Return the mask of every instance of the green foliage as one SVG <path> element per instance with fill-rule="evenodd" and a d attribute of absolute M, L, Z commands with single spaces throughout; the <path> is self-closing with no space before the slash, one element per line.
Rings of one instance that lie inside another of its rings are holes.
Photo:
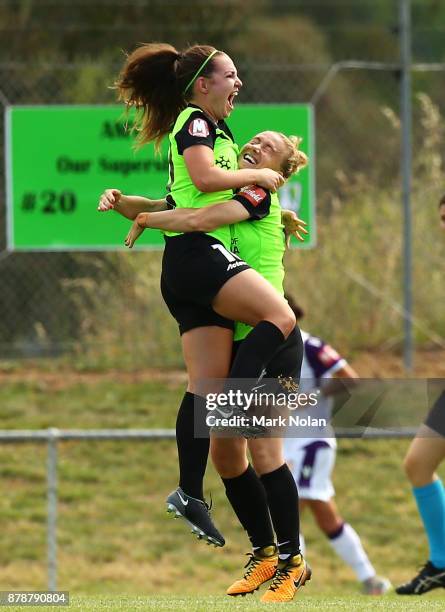
<path fill-rule="evenodd" d="M 109 255 L 109 263 L 115 271 L 114 275 L 104 274 L 75 280 L 67 290 L 76 304 L 76 310 L 80 313 L 83 322 L 76 346 L 77 359 L 83 367 L 100 367 L 101 369 L 118 364 L 120 368 L 139 368 L 163 365 L 167 367 L 181 365 L 181 354 L 176 324 L 167 311 L 160 294 L 159 284 L 161 264 L 161 253 L 153 251 L 146 253 L 126 253 Z M 103 268 L 103 264 L 99 261 L 98 265 Z"/>
<path fill-rule="evenodd" d="M 326 47 L 326 42 L 323 35 L 313 22 L 301 15 L 288 15 L 276 14 L 272 16 L 265 16 L 257 13 L 248 20 L 248 36 L 243 32 L 238 32 L 231 44 L 236 57 L 244 61 L 266 64 L 271 61 L 287 64 L 311 63 L 315 61 L 322 63 L 329 62 L 330 57 Z"/>
<path fill-rule="evenodd" d="M 85 62 L 80 69 L 75 72 L 72 81 L 67 87 L 66 94 L 73 104 L 90 104 L 95 101 L 102 100 L 108 93 L 109 101 L 115 103 L 115 93 L 111 88 L 114 81 L 110 78 L 111 68 L 108 72 L 100 63 Z"/>
<path fill-rule="evenodd" d="M 335 188 L 321 203 L 317 221 L 318 245 L 314 250 L 292 251 L 286 257 L 286 286 L 308 313 L 303 326 L 320 334 L 348 354 L 363 348 L 388 348 L 399 345 L 402 337 L 403 305 L 402 287 L 403 277 L 402 243 L 403 223 L 401 197 L 396 176 L 383 187 L 366 172 L 347 173 L 345 167 L 337 167 Z M 73 285 L 77 309 L 84 323 L 79 336 L 78 355 L 84 365 L 104 367 L 118 362 L 121 367 L 160 365 L 175 366 L 182 364 L 176 326 L 159 296 L 160 253 L 109 254 L 108 260 L 117 273 L 110 279 L 100 274 Z M 413 235 L 415 318 L 414 324 L 416 339 L 420 346 L 435 343 L 443 346 L 445 331 L 442 308 L 443 266 L 445 245 L 438 222 L 437 203 L 443 190 L 442 115 L 430 99 L 422 93 L 415 108 L 419 127 L 417 131 L 412 195 L 414 224 Z M 400 126 L 397 116 L 389 108 L 381 108 L 381 119 L 386 125 L 388 149 L 374 149 L 374 165 L 384 167 L 398 140 Z"/>
<path fill-rule="evenodd" d="M 233 54 L 245 84 L 239 101 L 310 101 L 334 61 L 357 59 L 397 61 L 399 41 L 392 28 L 397 21 L 397 3 L 384 0 L 358 2 L 267 0 L 212 0 L 129 2 L 114 0 L 23 0 L 0 3 L 2 91 L 14 103 L 84 103 L 113 102 L 116 96 L 110 88 L 123 61 L 123 53 L 142 41 L 165 40 L 181 48 L 197 41 L 210 43 Z M 401 333 L 402 263 L 400 254 L 402 225 L 399 189 L 400 132 L 397 118 L 399 83 L 396 72 L 338 72 L 316 104 L 317 187 L 319 246 L 315 251 L 288 255 L 288 284 L 309 309 L 311 324 L 349 352 L 363 345 L 384 347 L 399 343 Z M 3 299 L 0 305 L 0 339 L 3 354 L 39 355 L 70 350 L 76 353 L 76 367 L 107 367 L 116 363 L 129 368 L 144 364 L 176 366 L 182 363 L 176 329 L 163 304 L 158 291 L 159 254 L 147 253 L 137 255 L 15 254 L 0 263 Z M 423 73 L 413 73 L 414 92 L 423 92 L 414 105 L 414 169 L 413 180 L 415 299 L 418 342 L 434 342 L 434 334 L 444 335 L 444 322 L 440 312 L 440 285 L 443 248 L 433 208 L 443 184 L 442 80 Z M 445 9 L 435 0 L 413 1 L 413 34 L 415 57 L 438 61 L 445 57 L 445 37 L 436 34 Z M 347 328 L 334 324 L 338 314 L 352 322 Z"/>
<path fill-rule="evenodd" d="M 323 335 L 338 347 L 345 347 L 348 352 L 364 347 L 383 348 L 398 344 L 401 339 L 403 308 L 402 285 L 403 271 L 402 248 L 403 226 L 401 195 L 395 179 L 384 188 L 369 180 L 363 173 L 351 175 L 339 170 L 336 174 L 338 187 L 326 204 L 325 214 L 318 217 L 318 247 L 312 251 L 289 253 L 286 265 L 288 287 L 308 313 L 307 320 L 302 325 Z M 417 110 L 420 125 L 416 138 L 419 144 L 415 151 L 412 196 L 413 220 L 414 294 L 415 313 L 414 330 L 419 344 L 436 343 L 442 346 L 445 329 L 442 304 L 443 282 L 442 276 L 445 246 L 438 219 L 437 204 L 443 191 L 444 178 L 441 139 L 442 119 L 438 109 L 426 95 L 420 95 Z M 400 126 L 396 116 L 386 111 L 389 128 L 397 134 Z M 386 153 L 383 149 L 380 153 L 380 164 L 386 163 Z"/>

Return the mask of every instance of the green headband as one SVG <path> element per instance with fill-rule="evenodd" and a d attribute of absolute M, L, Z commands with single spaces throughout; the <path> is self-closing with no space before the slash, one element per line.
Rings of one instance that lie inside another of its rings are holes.
<path fill-rule="evenodd" d="M 197 71 L 196 72 L 186 87 L 183 93 L 185 95 L 189 89 L 191 87 L 202 71 L 207 64 L 218 51 L 218 50 L 215 49 L 204 61 Z"/>

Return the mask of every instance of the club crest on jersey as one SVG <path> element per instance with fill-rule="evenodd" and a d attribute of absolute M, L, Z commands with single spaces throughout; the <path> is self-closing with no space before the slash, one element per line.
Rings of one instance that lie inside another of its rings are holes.
<path fill-rule="evenodd" d="M 249 186 L 241 189 L 239 193 L 249 201 L 253 206 L 257 206 L 263 201 L 266 196 L 266 191 L 262 188 L 258 186 Z"/>
<path fill-rule="evenodd" d="M 199 118 L 195 118 L 189 127 L 189 132 L 192 136 L 207 137 L 210 133 L 208 124 L 205 119 Z"/>
<path fill-rule="evenodd" d="M 231 168 L 230 160 L 222 155 L 220 155 L 215 161 L 215 165 L 216 165 L 224 169 L 230 170 L 229 169 Z"/>

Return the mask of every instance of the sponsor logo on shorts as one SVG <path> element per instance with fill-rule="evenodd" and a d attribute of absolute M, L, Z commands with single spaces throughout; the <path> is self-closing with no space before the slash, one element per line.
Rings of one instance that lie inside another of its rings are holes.
<path fill-rule="evenodd" d="M 230 264 L 227 267 L 227 271 L 229 271 L 235 268 L 246 265 L 244 261 L 240 260 Z"/>

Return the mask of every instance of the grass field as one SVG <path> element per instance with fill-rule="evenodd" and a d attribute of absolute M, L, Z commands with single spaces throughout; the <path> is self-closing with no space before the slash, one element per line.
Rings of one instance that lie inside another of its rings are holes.
<path fill-rule="evenodd" d="M 213 493 L 215 522 L 227 537 L 225 549 L 214 549 L 192 539 L 180 522 L 167 519 L 164 506 L 165 495 L 176 486 L 176 449 L 173 441 L 145 442 L 60 442 L 59 457 L 59 513 L 58 530 L 59 588 L 72 592 L 72 608 L 85 610 L 182 609 L 202 610 L 257 609 L 257 596 L 234 601 L 218 596 L 241 573 L 248 547 L 247 537 L 236 524 L 214 470 L 209 468 L 206 490 Z M 2 381 L 0 395 L 0 429 L 38 428 L 173 427 L 178 400 L 183 393 L 183 380 L 173 376 L 153 381 L 142 376 L 124 377 L 96 375 L 79 379 L 60 373 L 54 379 L 45 375 Z M 344 516 L 359 533 L 377 570 L 396 584 L 410 577 L 427 555 L 427 547 L 410 491 L 400 466 L 408 441 L 380 441 L 340 440 L 335 482 L 338 504 Z M 2 527 L 2 544 L 0 548 L 0 590 L 41 589 L 46 588 L 46 486 L 45 475 L 46 449 L 44 444 L 0 444 L 0 523 Z M 344 609 L 444 609 L 442 592 L 414 601 L 391 596 L 382 600 L 364 598 L 351 571 L 335 557 L 327 541 L 315 528 L 310 516 L 303 516 L 303 526 L 314 576 L 297 603 L 303 609 L 335 608 Z"/>
<path fill-rule="evenodd" d="M 239 598 L 234 600 L 223 596 L 191 597 L 140 597 L 123 596 L 114 598 L 108 597 L 71 597 L 69 608 L 59 608 L 39 607 L 39 610 L 52 612 L 56 609 L 78 610 L 90 612 L 113 610 L 124 612 L 129 612 L 137 610 L 150 610 L 156 611 L 172 610 L 176 611 L 189 610 L 193 612 L 225 612 L 233 610 L 241 612 L 249 612 L 268 609 L 283 609 L 283 604 L 263 604 L 252 597 Z M 377 610 L 385 611 L 400 610 L 415 611 L 419 610 L 438 611 L 443 611 L 443 599 L 433 598 L 430 594 L 422 598 L 403 600 L 394 595 L 389 595 L 379 599 L 373 598 L 345 596 L 341 597 L 335 596 L 330 597 L 310 596 L 303 595 L 285 608 L 292 606 L 300 610 L 314 612 L 324 610 L 372 611 Z M 26 607 L 8 607 L 8 610 L 26 610 Z"/>

